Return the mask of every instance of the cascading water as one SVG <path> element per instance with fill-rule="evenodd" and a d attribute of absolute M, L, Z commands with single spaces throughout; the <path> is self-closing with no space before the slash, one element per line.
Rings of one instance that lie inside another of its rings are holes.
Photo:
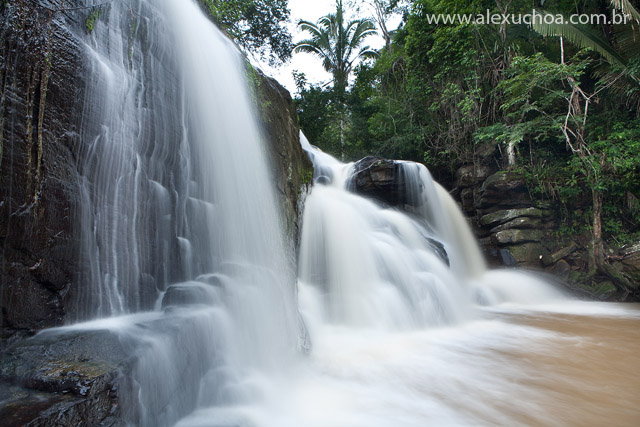
<path fill-rule="evenodd" d="M 298 302 L 295 291 L 295 267 L 289 263 L 274 189 L 243 77 L 243 61 L 231 43 L 206 19 L 193 0 L 131 0 L 106 4 L 92 34 L 85 36 L 89 70 L 82 122 L 82 139 L 88 143 L 83 162 L 85 193 L 80 216 L 84 266 L 75 316 L 78 320 L 102 318 L 46 332 L 63 334 L 70 330 L 107 329 L 118 334 L 136 357 L 130 376 L 119 391 L 123 417 L 131 424 L 148 426 L 353 427 L 494 424 L 548 424 L 574 402 L 555 399 L 555 390 L 539 379 L 552 378 L 568 390 L 585 388 L 554 367 L 562 365 L 553 357 L 559 348 L 575 357 L 597 345 L 585 338 L 579 353 L 570 353 L 577 339 L 554 329 L 532 326 L 538 320 L 527 305 L 533 301 L 548 312 L 584 311 L 585 307 L 568 304 L 559 292 L 535 278 L 511 271 L 488 272 L 475 242 L 455 202 L 421 165 L 406 163 L 402 170 L 408 194 L 418 208 L 411 215 L 385 207 L 346 190 L 352 166 L 344 165 L 301 140 L 314 162 L 316 183 L 306 201 L 298 269 Z M 534 367 L 527 362 L 531 355 L 552 362 Z M 623 308 L 606 309 L 606 315 L 629 316 Z M 509 317 L 524 310 L 531 319 L 520 322 Z M 309 346 L 298 306 L 314 345 Z M 587 387 L 591 396 L 604 396 Z M 521 403 L 509 406 L 508 397 Z"/>
<path fill-rule="evenodd" d="M 204 16 L 195 2 L 174 0 L 135 0 L 110 3 L 104 7 L 87 42 L 89 75 L 82 121 L 82 138 L 89 143 L 84 156 L 85 195 L 81 211 L 82 253 L 85 267 L 80 280 L 83 286 L 77 302 L 76 319 L 98 318 L 148 310 L 162 303 L 165 315 L 128 316 L 114 323 L 108 320 L 90 323 L 85 327 L 112 328 L 137 344 L 138 357 L 129 391 L 134 407 L 122 401 L 128 420 L 141 425 L 169 425 L 201 404 L 216 404 L 230 397 L 251 393 L 251 386 L 237 383 L 251 369 L 278 370 L 304 343 L 299 342 L 301 326 L 295 303 L 295 268 L 289 261 L 276 197 L 251 99 L 244 80 L 245 63 L 233 44 Z M 192 304 L 187 308 L 179 306 L 186 301 Z"/>

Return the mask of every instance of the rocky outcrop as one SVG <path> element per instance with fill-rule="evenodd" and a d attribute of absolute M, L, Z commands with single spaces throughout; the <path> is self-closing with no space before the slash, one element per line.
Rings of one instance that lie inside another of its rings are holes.
<path fill-rule="evenodd" d="M 61 0 L 16 0 L 0 3 L 0 241 L 2 248 L 0 267 L 0 424 L 4 426 L 31 426 L 124 425 L 123 419 L 136 420 L 136 413 L 123 414 L 122 389 L 128 389 L 127 396 L 137 396 L 135 385 L 127 383 L 141 355 L 140 342 L 105 330 L 85 331 L 47 331 L 28 338 L 39 330 L 63 324 L 75 289 L 82 285 L 78 281 L 81 259 L 78 252 L 77 206 L 81 197 L 78 160 L 84 144 L 77 135 L 84 99 L 85 50 L 80 46 L 90 9 L 78 9 Z M 300 146 L 296 112 L 290 94 L 275 81 L 255 73 L 255 98 L 264 128 L 264 139 L 280 194 L 285 226 L 289 234 L 290 256 L 295 258 L 299 227 L 298 219 L 304 195 L 313 175 L 312 165 Z M 216 296 L 182 282 L 169 288 L 163 302 L 166 317 L 190 304 L 199 304 Z M 195 326 L 164 317 L 153 326 L 162 337 L 174 343 L 170 351 L 179 351 L 186 346 L 181 330 Z M 201 353 L 185 358 L 191 365 L 178 367 L 182 375 L 194 375 L 185 382 L 195 385 L 210 367 L 213 351 L 202 348 Z M 175 394 L 195 404 L 197 398 L 174 385 L 165 389 L 158 405 L 148 410 L 159 414 Z M 215 277 L 206 278 L 202 281 L 212 285 Z"/>
<path fill-rule="evenodd" d="M 75 117 L 77 103 L 82 97 L 82 67 L 77 40 L 69 29 L 82 25 L 79 11 L 63 10 L 64 0 L 44 0 L 38 1 L 17 0 L 3 3 L 0 9 L 0 148 L 0 243 L 2 250 L 0 269 L 1 341 L 61 323 L 65 316 L 66 299 L 77 269 L 72 213 L 79 196 L 78 173 L 74 163 L 78 150 Z"/>
<path fill-rule="evenodd" d="M 289 92 L 274 79 L 267 77 L 258 70 L 249 70 L 250 78 L 254 84 L 254 89 L 257 93 L 255 99 L 265 133 L 268 151 L 274 168 L 273 174 L 281 197 L 282 211 L 284 215 L 287 229 L 293 245 L 297 245 L 299 239 L 300 229 L 299 219 L 301 215 L 302 203 L 313 177 L 313 165 L 300 145 L 299 130 L 296 108 Z M 297 253 L 295 246 L 290 253 L 294 258 Z"/>
<path fill-rule="evenodd" d="M 405 162 L 396 161 L 374 156 L 369 156 L 360 160 L 354 164 L 352 174 L 347 184 L 348 188 L 352 191 L 390 206 L 418 206 L 420 201 L 411 190 L 409 181 L 405 177 Z"/>
<path fill-rule="evenodd" d="M 211 305 L 219 301 L 218 300 L 214 286 L 216 284 L 211 281 L 207 283 L 192 281 L 170 285 L 166 290 L 162 299 L 161 306 L 162 309 L 169 307 L 189 305 L 203 305 L 201 304 Z"/>
<path fill-rule="evenodd" d="M 71 296 L 78 287 L 78 272 L 81 268 L 78 250 L 77 206 L 81 197 L 78 159 L 83 148 L 78 132 L 84 97 L 85 51 L 81 43 L 90 9 L 79 9 L 62 0 L 14 0 L 0 3 L 0 241 L 2 248 L 0 268 L 0 425 L 37 425 L 122 425 L 120 394 L 135 362 L 131 357 L 137 353 L 133 343 L 108 331 L 42 333 L 26 339 L 41 329 L 62 324 L 69 310 Z M 264 139 L 280 194 L 285 223 L 290 239 L 290 256 L 295 257 L 302 197 L 313 176 L 312 165 L 300 147 L 296 111 L 289 93 L 272 79 L 256 74 L 256 100 L 264 128 Z M 202 301 L 203 296 L 183 286 L 173 286 L 164 298 L 168 314 L 178 306 Z M 173 333 L 176 351 L 185 346 L 180 340 L 179 327 L 163 324 L 158 329 Z M 204 373 L 193 368 L 193 385 Z M 173 388 L 168 394 L 182 393 L 185 399 L 197 400 Z M 200 366 L 207 366 L 211 353 L 205 355 Z"/>
<path fill-rule="evenodd" d="M 639 275 L 638 263 L 640 246 L 631 245 L 622 249 L 609 248 L 608 261 L 619 274 L 626 278 L 630 286 L 616 287 L 609 277 L 589 274 L 588 268 L 589 236 L 565 236 L 558 231 L 559 206 L 550 202 L 541 203 L 530 199 L 526 181 L 521 174 L 511 171 L 499 171 L 486 175 L 495 159 L 480 160 L 480 166 L 466 165 L 458 170 L 454 193 L 460 200 L 465 214 L 473 218 L 480 243 L 486 257 L 492 266 L 515 266 L 548 272 L 556 276 L 572 290 L 582 296 L 604 300 L 639 300 L 640 296 L 638 291 Z"/>
<path fill-rule="evenodd" d="M 63 324 L 77 287 L 80 259 L 78 247 L 77 207 L 81 198 L 79 164 L 84 142 L 80 140 L 78 127 L 82 113 L 85 83 L 86 51 L 82 46 L 91 9 L 78 9 L 61 0 L 16 1 L 0 2 L 0 154 L 0 244 L 2 248 L 2 261 L 0 265 L 0 350 L 15 338 L 27 336 L 38 330 Z M 273 166 L 290 241 L 290 256 L 295 258 L 301 195 L 312 176 L 312 165 L 300 147 L 296 111 L 289 93 L 275 81 L 256 73 L 256 99 L 265 131 L 264 138 Z"/>
<path fill-rule="evenodd" d="M 89 331 L 72 331 L 41 334 L 11 346 L 0 360 L 0 417 L 3 421 L 3 426 L 33 426 L 124 425 L 120 419 L 120 406 L 118 400 L 118 390 L 123 383 L 122 373 L 128 371 L 133 363 L 133 353 L 122 337 L 105 330 Z"/>
<path fill-rule="evenodd" d="M 544 206 L 536 206 L 530 198 L 524 177 L 517 173 L 509 171 L 495 171 L 494 161 L 489 157 L 475 165 L 467 165 L 460 168 L 456 174 L 456 187 L 453 192 L 461 201 L 462 208 L 465 214 L 475 219 L 474 223 L 481 246 L 489 263 L 495 266 L 504 265 L 511 266 L 532 267 L 539 266 L 541 257 L 548 255 L 548 250 L 543 243 L 548 241 L 551 229 L 555 226 L 553 211 Z"/>

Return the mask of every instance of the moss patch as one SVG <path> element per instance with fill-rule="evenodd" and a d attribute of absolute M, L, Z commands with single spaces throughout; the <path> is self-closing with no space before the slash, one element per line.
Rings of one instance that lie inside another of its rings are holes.
<path fill-rule="evenodd" d="M 101 14 L 101 10 L 98 8 L 93 8 L 90 12 L 85 21 L 85 28 L 87 32 L 87 33 L 91 33 L 95 28 L 95 24 L 96 22 L 99 18 Z"/>

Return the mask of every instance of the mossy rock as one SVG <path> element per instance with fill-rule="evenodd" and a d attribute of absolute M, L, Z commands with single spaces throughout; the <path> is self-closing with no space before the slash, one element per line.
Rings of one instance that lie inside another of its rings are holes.
<path fill-rule="evenodd" d="M 603 301 L 611 299 L 616 293 L 617 289 L 615 285 L 610 281 L 605 281 L 603 282 L 596 282 L 589 285 L 582 285 L 583 289 L 584 289 L 593 296 Z"/>
<path fill-rule="evenodd" d="M 532 242 L 511 246 L 506 248 L 517 264 L 525 264 L 529 266 L 539 266 L 541 262 L 541 257 L 544 257 L 548 253 L 545 247 L 539 243 Z"/>
<path fill-rule="evenodd" d="M 500 231 L 495 234 L 495 238 L 499 244 L 505 245 L 508 244 L 517 244 L 531 242 L 540 242 L 544 237 L 544 232 L 540 230 L 530 229 L 526 230 L 512 229 Z"/>
<path fill-rule="evenodd" d="M 499 171 L 488 177 L 484 182 L 482 186 L 482 191 L 508 191 L 526 187 L 525 186 L 525 181 L 522 175 L 508 171 Z"/>
<path fill-rule="evenodd" d="M 495 226 L 506 223 L 520 217 L 539 218 L 548 217 L 550 213 L 534 207 L 527 207 L 529 208 L 511 209 L 501 210 L 483 216 L 479 219 L 482 226 Z"/>
<path fill-rule="evenodd" d="M 510 221 L 498 226 L 494 227 L 490 232 L 495 233 L 503 230 L 514 229 L 526 229 L 547 228 L 546 224 L 543 224 L 540 218 L 524 217 L 519 217 Z"/>

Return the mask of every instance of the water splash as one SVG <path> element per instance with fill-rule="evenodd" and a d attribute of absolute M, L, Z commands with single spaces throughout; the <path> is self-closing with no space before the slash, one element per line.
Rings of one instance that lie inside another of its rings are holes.
<path fill-rule="evenodd" d="M 220 404 L 233 396 L 251 394 L 251 386 L 239 384 L 252 370 L 277 371 L 284 368 L 300 347 L 301 326 L 295 299 L 295 268 L 288 257 L 274 184 L 253 105 L 245 80 L 245 61 L 233 44 L 206 18 L 194 1 L 166 0 L 137 0 L 106 5 L 91 35 L 83 35 L 89 60 L 89 75 L 82 118 L 82 138 L 88 142 L 81 165 L 85 180 L 81 217 L 82 254 L 85 261 L 74 319 L 91 319 L 160 308 L 166 313 L 158 319 L 142 321 L 135 317 L 113 329 L 127 336 L 138 336 L 138 361 L 132 373 L 131 387 L 121 399 L 126 419 L 141 425 L 170 425 L 200 405 Z"/>
<path fill-rule="evenodd" d="M 491 354 L 558 336 L 477 319 L 486 313 L 475 304 L 558 300 L 560 296 L 533 282 L 525 296 L 513 286 L 522 276 L 488 273 L 475 241 L 454 201 L 423 166 L 406 162 L 402 168 L 410 198 L 419 199 L 412 214 L 384 207 L 345 189 L 353 169 L 300 140 L 314 161 L 316 185 L 306 201 L 298 269 L 298 302 L 315 347 L 306 357 L 297 350 L 307 346 L 296 306 L 295 269 L 288 261 L 274 188 L 243 76 L 244 63 L 234 46 L 205 18 L 194 1 L 139 0 L 111 3 L 87 40 L 90 71 L 82 127 L 82 138 L 89 142 L 83 161 L 85 188 L 81 220 L 82 247 L 86 264 L 81 280 L 86 287 L 77 302 L 77 320 L 157 309 L 151 316 L 126 316 L 74 326 L 78 328 L 108 327 L 135 343 L 136 361 L 129 386 L 121 397 L 125 419 L 138 425 L 223 426 L 420 426 L 434 419 L 446 424 L 498 423 L 514 421 L 503 409 L 473 397 L 494 380 L 489 396 L 497 400 L 517 376 L 517 367 L 503 368 Z M 461 412 L 449 401 L 458 395 L 468 403 Z M 502 368 L 502 375 L 486 374 Z"/>

